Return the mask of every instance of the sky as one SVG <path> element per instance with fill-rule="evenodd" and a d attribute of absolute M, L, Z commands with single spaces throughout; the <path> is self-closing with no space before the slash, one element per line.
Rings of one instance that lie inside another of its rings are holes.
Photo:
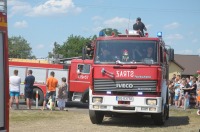
<path fill-rule="evenodd" d="M 32 54 L 39 58 L 44 58 L 48 56 L 48 52 L 52 52 L 54 41 L 62 45 L 70 35 L 75 35 L 85 37 L 91 37 L 98 34 L 101 29 L 108 28 L 114 28 L 124 34 L 126 29 L 132 30 L 132 27 L 137 17 L 141 17 L 143 22 L 147 28 L 150 37 L 156 37 L 157 32 L 162 32 L 165 44 L 173 48 L 174 48 L 175 54 L 200 55 L 200 0 L 150 0 L 97 0 L 8 0 L 7 6 L 8 14 L 8 33 L 9 37 L 16 36 L 21 36 L 26 39 L 32 48 Z"/>

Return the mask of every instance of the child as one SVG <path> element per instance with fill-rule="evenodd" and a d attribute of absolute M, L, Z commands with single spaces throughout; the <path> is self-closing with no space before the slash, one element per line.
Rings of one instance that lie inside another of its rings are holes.
<path fill-rule="evenodd" d="M 177 102 L 179 102 L 180 92 L 180 85 L 176 85 L 175 83 L 175 106 L 178 107 L 179 107 L 180 104 Z"/>
<path fill-rule="evenodd" d="M 62 77 L 61 81 L 62 79 L 62 84 L 59 86 L 58 91 L 58 106 L 60 110 L 64 110 L 65 106 L 65 100 L 67 99 L 67 95 L 68 87 L 66 83 L 66 79 L 67 78 L 63 77 Z"/>

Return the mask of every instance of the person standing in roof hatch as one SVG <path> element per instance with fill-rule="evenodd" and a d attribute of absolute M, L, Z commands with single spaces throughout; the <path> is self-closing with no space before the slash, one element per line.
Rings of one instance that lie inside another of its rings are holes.
<path fill-rule="evenodd" d="M 144 23 L 140 21 L 142 20 L 141 19 L 139 16 L 136 20 L 136 22 L 133 26 L 133 30 L 135 30 L 142 36 L 144 36 L 144 30 L 147 31 L 147 28 L 146 28 Z"/>

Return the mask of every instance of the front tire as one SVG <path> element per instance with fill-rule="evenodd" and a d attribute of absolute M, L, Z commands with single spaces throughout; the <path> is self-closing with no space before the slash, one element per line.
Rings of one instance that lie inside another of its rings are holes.
<path fill-rule="evenodd" d="M 155 126 L 156 125 L 160 125 L 158 126 L 163 125 L 164 125 L 165 121 L 165 118 L 163 113 L 155 113 L 157 114 L 153 114 L 152 117 L 154 121 Z"/>
<path fill-rule="evenodd" d="M 86 103 L 90 104 L 89 103 L 89 89 L 90 88 L 86 89 L 82 95 L 81 102 Z"/>
<path fill-rule="evenodd" d="M 89 114 L 91 122 L 94 124 L 101 124 L 103 120 L 104 116 L 104 113 L 100 111 L 89 110 Z"/>
<path fill-rule="evenodd" d="M 160 113 L 156 113 L 151 115 L 153 119 L 155 124 L 158 125 L 164 125 L 165 122 L 167 118 L 168 114 L 168 112 L 167 108 L 168 110 L 167 105 L 165 105 L 164 110 L 164 111 Z"/>

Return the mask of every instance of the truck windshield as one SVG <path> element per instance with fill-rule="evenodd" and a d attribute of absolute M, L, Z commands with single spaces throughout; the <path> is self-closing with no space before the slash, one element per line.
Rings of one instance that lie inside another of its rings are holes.
<path fill-rule="evenodd" d="M 98 64 L 102 63 L 105 64 L 157 64 L 158 57 L 157 50 L 157 46 L 156 41 L 149 41 L 125 40 L 107 40 L 103 41 L 97 41 L 95 57 L 95 63 Z"/>

